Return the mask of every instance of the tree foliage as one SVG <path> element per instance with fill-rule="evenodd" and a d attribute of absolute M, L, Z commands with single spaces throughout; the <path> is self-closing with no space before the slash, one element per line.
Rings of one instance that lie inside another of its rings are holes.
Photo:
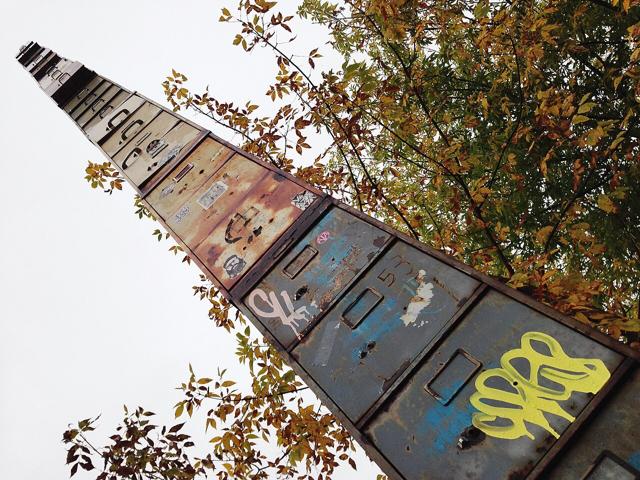
<path fill-rule="evenodd" d="M 192 109 L 214 120 L 242 139 L 244 148 L 364 211 L 567 314 L 638 348 L 640 325 L 640 177 L 638 116 L 640 111 L 640 4 L 639 0 L 346 0 L 334 3 L 321 0 L 301 0 L 293 12 L 288 1 L 240 0 L 233 11 L 223 7 L 219 20 L 238 26 L 232 43 L 247 52 L 263 47 L 273 54 L 276 74 L 265 91 L 273 114 L 263 115 L 256 100 L 240 105 L 218 98 L 211 91 L 192 92 L 185 75 L 174 70 L 162 85 L 174 110 Z M 221 377 L 202 383 L 192 374 L 182 388 L 186 398 L 176 406 L 176 417 L 213 401 L 206 425 L 216 432 L 209 457 L 194 462 L 192 476 L 173 476 L 163 469 L 157 478 L 194 478 L 211 468 L 219 478 L 267 478 L 266 472 L 311 479 L 311 465 L 321 468 L 317 478 L 329 477 L 338 460 L 349 460 L 350 438 L 329 414 L 316 409 L 298 393 L 303 385 L 270 348 L 244 331 L 244 319 L 206 282 L 193 291 L 212 303 L 211 318 L 237 335 L 239 360 L 248 366 L 253 379 L 252 392 L 244 395 Z M 330 41 L 307 52 L 296 51 L 297 39 L 309 21 L 324 27 Z M 91 164 L 87 179 L 96 187 L 112 172 Z M 267 456 L 256 441 L 277 438 L 278 454 Z M 321 69 L 324 53 L 341 60 Z M 106 447 L 100 454 L 108 459 L 114 447 Z M 117 470 L 103 478 L 119 478 Z"/>

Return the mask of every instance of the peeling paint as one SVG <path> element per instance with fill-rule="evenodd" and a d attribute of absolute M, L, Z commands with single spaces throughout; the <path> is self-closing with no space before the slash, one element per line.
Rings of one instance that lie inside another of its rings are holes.
<path fill-rule="evenodd" d="M 406 327 L 410 325 L 416 321 L 418 316 L 422 311 L 425 308 L 430 304 L 434 294 L 433 291 L 433 285 L 431 282 L 425 283 L 424 278 L 426 274 L 425 270 L 420 270 L 416 278 L 418 282 L 418 287 L 415 295 L 411 300 L 408 306 L 405 314 L 400 317 Z"/>

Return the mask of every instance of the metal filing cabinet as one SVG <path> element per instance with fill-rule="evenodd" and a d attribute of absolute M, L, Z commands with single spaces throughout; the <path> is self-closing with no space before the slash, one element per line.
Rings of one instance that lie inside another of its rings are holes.
<path fill-rule="evenodd" d="M 203 239 L 195 249 L 195 253 L 222 285 L 229 289 L 239 280 L 274 243 L 316 199 L 316 195 L 280 174 L 262 167 L 265 171 L 265 175 L 249 189 L 243 198 L 236 198 L 233 208 L 225 211 L 220 223 Z"/>
<path fill-rule="evenodd" d="M 396 392 L 365 429 L 370 440 L 408 480 L 418 479 L 445 480 L 462 478 L 485 479 L 523 479 L 589 402 L 593 395 L 589 390 L 599 391 L 624 359 L 620 354 L 496 291 L 490 291 L 467 315 L 409 380 Z M 488 434 L 478 427 L 475 421 L 480 421 Z"/>
<path fill-rule="evenodd" d="M 137 185 L 141 185 L 152 175 L 173 158 L 177 155 L 171 153 L 176 147 L 180 149 L 195 139 L 199 130 L 180 120 L 174 115 L 168 112 L 162 112 L 149 123 L 121 150 L 113 158 L 114 162 L 121 167 L 126 176 Z M 183 133 L 178 135 L 171 141 L 166 137 L 171 131 Z"/>
<path fill-rule="evenodd" d="M 149 193 L 146 200 L 164 220 L 181 206 L 222 166 L 232 153 L 230 149 L 207 137 L 193 152 L 171 171 L 167 178 Z"/>
<path fill-rule="evenodd" d="M 640 480 L 640 432 L 637 427 L 640 423 L 640 410 L 638 403 L 640 396 L 640 369 L 636 366 L 623 382 L 589 421 L 581 429 L 560 458 L 548 473 L 547 478 L 561 480 Z"/>
<path fill-rule="evenodd" d="M 97 88 L 100 83 L 104 81 L 104 78 L 97 76 L 92 79 L 72 97 L 72 99 L 64 105 L 63 109 L 66 113 L 70 114 L 79 105 L 85 101 L 85 100 L 95 88 Z"/>
<path fill-rule="evenodd" d="M 117 93 L 109 97 L 105 95 L 100 99 L 98 101 L 96 108 L 97 113 L 84 123 L 80 125 L 83 130 L 87 131 L 95 125 L 100 122 L 114 110 L 122 104 L 122 103 L 132 94 L 128 91 L 115 86 L 111 88 L 116 88 Z"/>
<path fill-rule="evenodd" d="M 90 140 L 98 145 L 106 139 L 111 134 L 120 127 L 145 103 L 144 99 L 136 95 L 132 95 L 116 109 L 115 109 L 102 120 L 92 127 L 86 130 L 87 135 Z"/>
<path fill-rule="evenodd" d="M 327 313 L 313 330 L 293 351 L 293 355 L 345 414 L 355 423 L 372 406 L 407 367 L 442 331 L 479 285 L 478 281 L 401 241 L 397 241 L 350 289 L 348 293 Z"/>
<path fill-rule="evenodd" d="M 256 317 L 285 348 L 292 346 L 345 289 L 358 273 L 370 263 L 391 238 L 389 234 L 335 206 L 286 254 L 242 301 Z"/>

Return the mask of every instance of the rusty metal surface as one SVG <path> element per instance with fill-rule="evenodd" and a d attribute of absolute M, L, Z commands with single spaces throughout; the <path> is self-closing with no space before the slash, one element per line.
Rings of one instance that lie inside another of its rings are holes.
<path fill-rule="evenodd" d="M 371 225 L 350 215 L 340 208 L 332 208 L 273 268 L 245 298 L 244 303 L 286 349 L 290 347 L 331 304 L 361 270 L 369 264 L 390 239 L 390 235 Z"/>
<path fill-rule="evenodd" d="M 131 95 L 128 99 L 110 113 L 101 121 L 86 131 L 88 138 L 94 143 L 99 144 L 117 129 L 146 102 L 137 95 Z"/>
<path fill-rule="evenodd" d="M 326 197 L 315 198 L 320 192 L 219 139 L 204 140 L 207 132 L 140 95 L 132 94 L 80 65 L 32 42 L 20 50 L 17 58 L 49 95 L 70 114 L 148 202 L 149 207 L 209 278 L 221 287 L 221 292 L 241 308 L 363 445 L 368 453 L 393 480 L 479 478 L 617 479 L 635 478 L 640 464 L 637 401 L 640 379 L 637 371 L 632 380 L 617 389 L 638 353 L 595 331 L 357 211 Z M 565 364 L 540 365 L 540 357 L 555 360 L 564 356 L 587 369 L 611 371 L 611 378 L 595 390 L 568 387 L 591 377 L 589 370 L 574 371 Z M 502 419 L 481 419 L 482 432 L 471 420 L 494 408 L 502 408 Z M 512 366 L 525 386 L 510 383 Z M 520 429 L 513 440 L 495 432 L 515 430 Z M 527 411 L 526 421 L 518 421 L 518 411 Z M 541 393 L 562 395 L 552 402 Z M 507 353 L 515 363 L 505 365 Z"/>
<path fill-rule="evenodd" d="M 609 461 L 598 462 L 600 455 L 605 451 L 609 451 L 636 472 L 640 472 L 640 410 L 638 403 L 640 396 L 640 368 L 636 367 L 616 389 L 600 410 L 579 432 L 565 451 L 560 461 L 553 466 L 544 478 L 563 480 L 578 480 L 585 478 L 592 480 L 603 478 L 625 479 L 624 474 Z M 591 467 L 600 464 L 590 476 L 585 476 Z M 604 472 L 614 472 L 616 476 L 606 477 Z"/>
<path fill-rule="evenodd" d="M 163 166 L 177 155 L 184 146 L 189 144 L 198 134 L 198 130 L 181 121 L 173 114 L 166 112 L 162 112 L 144 127 L 113 157 L 113 161 L 121 168 L 130 181 L 139 186 Z"/>
<path fill-rule="evenodd" d="M 600 359 L 609 371 L 613 372 L 623 359 L 621 355 L 493 290 L 483 298 L 430 356 L 418 371 L 393 397 L 366 429 L 371 440 L 407 479 L 523 479 L 557 439 L 553 434 L 541 426 L 545 419 L 559 436 L 571 423 L 567 418 L 547 413 L 536 424 L 525 422 L 527 432 L 515 439 L 490 437 L 472 425 L 472 415 L 477 412 L 469 399 L 477 390 L 478 375 L 486 371 L 496 372 L 504 355 L 509 352 L 517 357 L 511 364 L 526 378 L 539 357 L 524 351 L 523 335 L 529 332 L 539 332 L 554 339 L 570 358 Z M 520 408 L 497 398 L 521 398 L 516 387 L 497 375 L 484 382 L 497 397 L 484 402 L 499 407 L 510 408 L 509 412 L 518 412 Z M 557 404 L 569 415 L 575 416 L 586 406 L 593 394 L 576 391 Z M 557 390 L 559 386 L 544 376 L 555 368 L 546 364 L 532 381 L 541 390 L 548 389 Z M 552 347 L 532 342 L 536 351 L 545 356 Z M 506 429 L 518 423 L 499 417 L 495 422 Z M 439 396 L 428 392 L 438 389 Z M 500 397 L 500 391 L 508 397 Z"/>
<path fill-rule="evenodd" d="M 242 199 L 236 198 L 232 209 L 224 211 L 220 222 L 199 244 L 195 249 L 196 254 L 222 285 L 229 289 L 246 273 L 265 252 L 295 221 L 316 199 L 315 195 L 277 173 L 260 166 L 264 173 L 259 182 L 253 184 Z"/>
<path fill-rule="evenodd" d="M 164 202 L 167 214 L 162 217 L 172 229 L 193 249 L 231 212 L 235 211 L 238 205 L 265 174 L 264 168 L 239 155 L 234 155 L 216 172 L 211 176 L 190 196 L 173 195 Z"/>
<path fill-rule="evenodd" d="M 479 282 L 408 245 L 400 241 L 394 244 L 326 315 L 293 352 L 294 357 L 334 400 L 352 421 L 356 422 L 389 387 L 423 349 L 427 347 L 475 290 Z"/>
<path fill-rule="evenodd" d="M 193 152 L 171 171 L 168 177 L 164 180 L 147 195 L 146 199 L 161 216 L 166 219 L 189 198 L 221 167 L 231 154 L 231 150 L 219 143 L 209 138 L 203 141 Z"/>

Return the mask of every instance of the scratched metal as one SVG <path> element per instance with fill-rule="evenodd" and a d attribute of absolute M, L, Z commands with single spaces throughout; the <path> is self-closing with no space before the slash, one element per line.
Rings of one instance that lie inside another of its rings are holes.
<path fill-rule="evenodd" d="M 203 239 L 195 250 L 196 255 L 209 269 L 219 282 L 229 289 L 234 285 L 293 223 L 317 197 L 313 194 L 281 174 L 265 169 L 266 175 L 250 189 L 245 197 L 236 199 L 233 209 L 224 210 L 220 223 Z M 308 200 L 298 202 L 303 197 Z"/>
<path fill-rule="evenodd" d="M 144 99 L 136 95 L 132 95 L 122 104 L 111 112 L 101 121 L 86 131 L 88 138 L 94 143 L 99 144 L 103 141 L 113 132 L 117 129 L 139 109 L 145 103 Z"/>
<path fill-rule="evenodd" d="M 230 157 L 232 150 L 208 137 L 186 158 L 172 170 L 168 177 L 150 192 L 146 199 L 164 220 L 166 219 L 183 205 L 223 164 Z"/>
<path fill-rule="evenodd" d="M 100 145 L 106 155 L 112 158 L 122 149 L 141 131 L 154 120 L 156 116 L 160 113 L 161 109 L 155 105 L 150 103 L 145 103 L 106 138 Z"/>
<path fill-rule="evenodd" d="M 97 76 L 92 79 L 82 88 L 78 91 L 68 103 L 64 105 L 63 109 L 66 113 L 70 114 L 77 106 L 84 102 L 87 97 L 93 92 L 95 88 L 99 86 L 104 80 L 104 77 Z"/>
<path fill-rule="evenodd" d="M 100 122 L 115 109 L 119 107 L 132 94 L 128 91 L 123 89 L 118 89 L 117 93 L 103 103 L 101 101 L 97 108 L 97 113 L 88 121 L 82 125 L 80 125 L 83 130 L 87 131 Z"/>
<path fill-rule="evenodd" d="M 244 299 L 244 303 L 264 326 L 287 348 L 304 333 L 320 314 L 329 308 L 335 299 L 361 270 L 370 263 L 376 254 L 391 239 L 389 234 L 339 208 L 333 208 L 288 252 L 270 272 Z"/>
<path fill-rule="evenodd" d="M 180 150 L 197 136 L 198 130 L 190 125 L 180 121 L 176 116 L 168 112 L 162 112 L 145 127 L 121 150 L 113 157 L 113 161 L 117 164 L 134 184 L 141 185 L 152 175 L 169 161 L 176 157 Z M 176 127 L 183 135 L 173 135 L 173 141 L 167 138 L 168 134 Z"/>
<path fill-rule="evenodd" d="M 72 111 L 71 116 L 81 128 L 95 115 L 108 99 L 112 98 L 120 89 L 118 86 L 112 84 L 111 82 L 105 81 L 102 84 L 86 97 L 84 101 L 80 104 L 81 106 Z"/>
<path fill-rule="evenodd" d="M 399 240 L 395 243 L 324 317 L 314 329 L 293 352 L 295 358 L 354 423 L 363 415 L 415 358 L 437 335 L 480 283 L 472 278 Z"/>
<path fill-rule="evenodd" d="M 480 371 L 475 369 L 477 363 L 481 363 L 481 370 L 499 368 L 501 356 L 506 352 L 520 347 L 522 334 L 533 331 L 549 335 L 559 342 L 567 355 L 576 358 L 600 358 L 612 373 L 622 360 L 621 355 L 501 294 L 491 290 L 471 311 L 418 370 L 388 402 L 366 428 L 366 434 L 382 453 L 408 480 L 421 479 L 441 480 L 461 479 L 512 480 L 523 479 L 544 454 L 555 442 L 556 438 L 540 426 L 527 422 L 526 426 L 535 439 L 524 436 L 514 439 L 504 439 L 487 435 L 472 426 L 472 414 L 476 411 L 470 402 L 471 395 L 476 391 L 475 380 Z M 576 417 L 588 403 L 593 394 L 574 392 L 568 399 L 559 403 L 564 410 Z M 559 416 L 544 413 L 545 418 L 559 435 L 571 424 Z M 516 389 L 504 379 L 497 379 L 503 381 L 488 385 L 499 390 L 515 394 Z M 529 363 L 523 357 L 514 366 L 526 377 L 529 373 Z M 559 385 L 538 377 L 539 385 L 556 390 Z M 495 400 L 494 405 L 510 408 L 508 404 Z M 548 352 L 548 347 L 541 343 L 540 353 Z M 500 418 L 501 425 L 508 426 L 510 422 Z M 454 368 L 446 368 L 454 358 Z M 437 395 L 429 393 L 428 389 L 437 390 Z"/>
<path fill-rule="evenodd" d="M 640 475 L 640 432 L 637 427 L 640 423 L 640 409 L 637 402 L 640 397 L 640 368 L 636 367 L 633 372 L 627 374 L 628 378 L 622 385 L 618 386 L 594 416 L 585 423 L 547 475 L 551 479 L 574 480 L 581 480 L 591 466 L 606 449 L 626 463 L 630 469 L 636 471 L 636 475 Z M 603 462 L 599 469 L 601 476 L 596 476 L 595 472 L 587 478 L 591 480 L 598 478 L 614 478 L 614 480 L 625 480 L 630 474 L 625 477 L 619 468 L 615 468 L 610 462 Z M 615 477 L 604 477 L 604 471 L 615 472 Z M 630 477 L 636 480 L 640 477 Z"/>
<path fill-rule="evenodd" d="M 211 233 L 213 229 L 229 215 L 233 215 L 242 201 L 266 174 L 267 170 L 260 165 L 240 155 L 234 155 L 190 196 L 186 198 L 179 196 L 174 197 L 171 214 L 167 215 L 164 219 L 168 225 L 190 248 L 195 249 L 200 242 Z"/>

